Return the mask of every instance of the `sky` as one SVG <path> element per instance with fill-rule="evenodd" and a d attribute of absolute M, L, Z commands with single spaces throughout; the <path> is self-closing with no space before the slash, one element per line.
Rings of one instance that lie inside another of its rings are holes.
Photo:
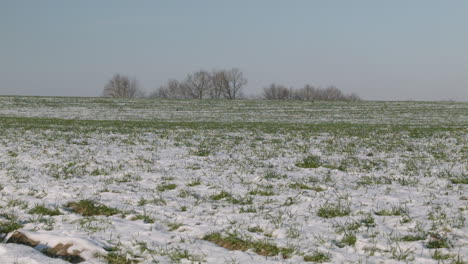
<path fill-rule="evenodd" d="M 355 92 L 366 100 L 445 100 L 468 101 L 468 0 L 353 0 L 235 0 L 201 0 L 197 1 L 167 0 L 154 1 L 92 0 L 69 1 L 57 0 L 0 0 L 0 95 L 83 96 L 100 96 L 107 81 L 117 72 L 137 79 L 145 91 L 151 92 L 171 79 L 183 79 L 187 74 L 200 70 L 239 68 L 249 81 L 243 92 L 249 95 L 261 94 L 263 88 L 273 83 L 299 88 L 308 83 L 318 87 L 333 85 L 347 93 Z"/>

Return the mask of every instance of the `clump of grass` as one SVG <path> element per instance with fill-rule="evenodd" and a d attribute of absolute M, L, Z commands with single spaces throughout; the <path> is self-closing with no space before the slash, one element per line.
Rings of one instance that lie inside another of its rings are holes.
<path fill-rule="evenodd" d="M 409 234 L 411 235 L 406 235 L 400 238 L 401 241 L 410 242 L 424 240 L 426 239 L 426 236 L 423 234 Z"/>
<path fill-rule="evenodd" d="M 287 176 L 283 174 L 278 173 L 274 171 L 267 171 L 264 177 L 266 179 L 277 179 L 286 178 Z"/>
<path fill-rule="evenodd" d="M 249 205 L 253 204 L 253 198 L 249 196 L 247 197 L 242 197 L 238 198 L 232 197 L 228 199 L 231 203 L 241 205 Z"/>
<path fill-rule="evenodd" d="M 448 248 L 450 247 L 450 243 L 447 238 L 443 237 L 439 238 L 433 239 L 429 239 L 431 240 L 425 244 L 427 248 L 431 249 L 442 248 Z"/>
<path fill-rule="evenodd" d="M 376 215 L 381 216 L 398 216 L 407 215 L 407 211 L 408 211 L 405 207 L 399 206 L 393 206 L 392 208 L 388 209 L 384 209 L 374 212 Z"/>
<path fill-rule="evenodd" d="M 313 189 L 309 186 L 303 183 L 297 182 L 289 184 L 289 188 L 294 189 L 301 189 L 309 190 Z"/>
<path fill-rule="evenodd" d="M 319 156 L 311 155 L 310 155 L 306 157 L 300 162 L 296 163 L 296 166 L 302 168 L 317 168 L 321 166 L 321 160 Z"/>
<path fill-rule="evenodd" d="M 457 178 L 452 178 L 450 179 L 451 183 L 456 184 L 468 184 L 468 177 L 459 177 Z"/>
<path fill-rule="evenodd" d="M 178 247 L 173 247 L 175 248 L 164 248 L 166 249 L 161 248 L 158 253 L 159 255 L 168 257 L 170 259 L 171 263 L 179 263 L 184 259 L 189 260 L 186 262 L 193 263 L 200 263 L 204 262 L 203 257 L 196 255 L 190 253 L 187 249 L 183 249 Z M 158 263 L 160 262 L 155 262 Z"/>
<path fill-rule="evenodd" d="M 375 218 L 369 213 L 370 214 L 366 214 L 366 216 L 359 221 L 368 228 L 371 227 L 375 227 L 376 223 L 375 225 Z"/>
<path fill-rule="evenodd" d="M 102 257 L 107 261 L 108 264 L 134 264 L 138 263 L 137 261 L 127 258 L 127 254 L 118 252 L 110 252 L 106 255 Z"/>
<path fill-rule="evenodd" d="M 211 199 L 216 201 L 220 200 L 224 200 L 223 199 L 234 204 L 243 205 L 249 205 L 253 203 L 253 201 L 252 197 L 243 197 L 237 198 L 235 197 L 230 193 L 226 191 L 223 190 L 217 194 L 214 194 L 210 196 Z"/>
<path fill-rule="evenodd" d="M 432 256 L 433 259 L 438 260 L 447 260 L 455 257 L 455 255 L 451 254 L 446 254 L 442 253 L 442 251 L 436 249 L 433 253 Z"/>
<path fill-rule="evenodd" d="M 105 205 L 100 204 L 92 200 L 90 200 L 84 199 L 86 200 L 81 200 L 77 202 L 71 202 L 67 203 L 66 207 L 67 207 L 74 212 L 80 214 L 84 216 L 91 216 L 100 215 L 109 216 L 121 213 L 121 211 L 115 208 L 109 207 Z"/>
<path fill-rule="evenodd" d="M 349 206 L 348 205 L 344 205 L 340 202 L 336 203 L 328 203 L 328 202 L 322 205 L 321 205 L 317 212 L 317 216 L 324 218 L 331 218 L 338 217 L 347 216 L 349 215 L 351 211 Z"/>
<path fill-rule="evenodd" d="M 115 182 L 120 183 L 126 183 L 130 182 L 139 181 L 143 178 L 142 177 L 138 175 L 133 175 L 129 173 L 126 174 L 120 177 L 114 179 Z"/>
<path fill-rule="evenodd" d="M 193 155 L 205 157 L 205 156 L 209 156 L 210 152 L 208 149 L 202 148 L 201 149 L 197 149 L 199 150 L 193 152 Z"/>
<path fill-rule="evenodd" d="M 22 228 L 23 226 L 23 225 L 15 221 L 11 221 L 11 220 L 9 221 L 4 221 L 0 222 L 0 234 L 6 234 L 18 229 Z"/>
<path fill-rule="evenodd" d="M 256 188 L 250 191 L 249 192 L 250 195 L 270 196 L 276 195 L 275 194 L 271 189 L 271 188 L 263 186 L 265 187 L 261 188 Z"/>
<path fill-rule="evenodd" d="M 339 234 L 344 233 L 351 231 L 356 231 L 362 226 L 362 222 L 356 221 L 351 221 L 353 222 L 349 222 L 339 225 L 341 224 L 337 224 L 333 226 L 336 228 L 336 232 Z"/>
<path fill-rule="evenodd" d="M 201 179 L 197 178 L 198 179 L 195 179 L 188 183 L 187 186 L 191 187 L 201 185 Z"/>
<path fill-rule="evenodd" d="M 137 205 L 139 206 L 143 206 L 147 204 L 149 201 L 142 197 L 141 196 L 140 200 L 139 200 Z"/>
<path fill-rule="evenodd" d="M 239 209 L 239 213 L 256 213 L 257 211 L 256 207 L 252 205 L 244 207 L 242 207 Z"/>
<path fill-rule="evenodd" d="M 268 196 L 273 196 L 274 194 L 274 192 L 270 190 L 255 189 L 255 190 L 250 191 L 249 194 L 253 195 Z"/>
<path fill-rule="evenodd" d="M 219 200 L 227 198 L 232 198 L 232 194 L 226 191 L 222 190 L 220 193 L 212 195 L 209 197 L 213 200 Z"/>
<path fill-rule="evenodd" d="M 312 190 L 318 192 L 325 191 L 326 189 L 319 186 L 310 186 L 300 182 L 297 182 L 289 184 L 289 187 L 292 189 L 310 190 Z"/>
<path fill-rule="evenodd" d="M 177 186 L 176 184 L 172 183 L 164 183 L 166 184 L 162 184 L 157 187 L 157 190 L 161 192 L 163 192 L 169 190 L 174 190 Z"/>
<path fill-rule="evenodd" d="M 363 175 L 357 182 L 357 184 L 362 186 L 363 185 L 373 185 L 390 184 L 392 183 L 392 179 L 388 177 L 383 176 L 377 177 L 378 176 L 373 176 Z"/>
<path fill-rule="evenodd" d="M 304 261 L 309 262 L 314 262 L 318 263 L 329 262 L 331 259 L 330 255 L 326 253 L 321 252 L 317 250 L 318 251 L 316 251 L 309 255 L 304 255 Z"/>
<path fill-rule="evenodd" d="M 133 221 L 140 220 L 141 220 L 145 223 L 147 223 L 151 224 L 155 222 L 155 220 L 150 216 L 145 213 L 144 214 L 140 215 L 142 214 L 137 215 L 132 218 Z"/>
<path fill-rule="evenodd" d="M 103 169 L 97 168 L 93 170 L 90 173 L 91 177 L 92 176 L 107 175 L 108 173 Z"/>
<path fill-rule="evenodd" d="M 176 230 L 184 224 L 177 222 L 169 222 L 171 223 L 167 223 L 168 228 L 169 226 L 169 231 L 173 231 Z"/>
<path fill-rule="evenodd" d="M 11 157 L 14 158 L 18 156 L 18 153 L 14 151 L 10 150 L 6 153 Z"/>
<path fill-rule="evenodd" d="M 257 226 L 253 226 L 255 227 L 250 227 L 247 229 L 249 232 L 256 233 L 263 233 L 264 231 L 261 227 Z"/>
<path fill-rule="evenodd" d="M 401 247 L 399 243 L 396 243 L 396 245 L 391 247 L 390 251 L 392 255 L 392 258 L 401 261 L 410 261 L 414 260 L 413 253 L 414 255 L 414 249 L 410 247 L 405 249 Z"/>
<path fill-rule="evenodd" d="M 337 246 L 341 248 L 347 246 L 355 246 L 356 242 L 357 242 L 357 238 L 355 234 L 353 233 L 346 233 L 340 241 L 336 243 Z"/>
<path fill-rule="evenodd" d="M 28 212 L 31 214 L 47 215 L 54 216 L 61 215 L 61 213 L 59 209 L 58 208 L 50 209 L 48 208 L 44 205 L 37 205 Z"/>
<path fill-rule="evenodd" d="M 22 209 L 27 209 L 28 207 L 28 202 L 20 199 L 10 199 L 7 204 L 8 207 L 20 207 Z"/>
<path fill-rule="evenodd" d="M 252 249 L 256 253 L 263 256 L 276 256 L 281 255 L 285 258 L 289 258 L 295 250 L 293 248 L 289 248 L 279 247 L 272 243 L 265 240 L 252 240 L 247 237 L 243 238 L 237 233 L 231 233 L 224 235 L 218 232 L 214 232 L 203 237 L 203 240 L 209 241 L 214 243 L 224 248 L 231 250 L 237 250 L 246 251 Z"/>

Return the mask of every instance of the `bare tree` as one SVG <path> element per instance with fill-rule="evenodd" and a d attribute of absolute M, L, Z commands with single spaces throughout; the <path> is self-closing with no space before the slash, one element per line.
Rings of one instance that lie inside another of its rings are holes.
<path fill-rule="evenodd" d="M 283 85 L 278 85 L 274 83 L 269 86 L 270 87 L 265 87 L 263 90 L 263 98 L 269 100 L 287 100 L 291 98 L 291 90 L 286 87 Z"/>
<path fill-rule="evenodd" d="M 183 91 L 189 98 L 202 99 L 208 96 L 208 94 L 212 86 L 212 81 L 210 73 L 201 70 L 192 74 L 189 74 L 181 85 Z"/>
<path fill-rule="evenodd" d="M 225 71 L 213 71 L 211 75 L 211 81 L 212 83 L 211 88 L 209 92 L 210 98 L 215 99 L 219 99 L 223 96 L 223 92 L 229 85 L 228 81 L 227 80 Z"/>
<path fill-rule="evenodd" d="M 323 96 L 322 100 L 335 101 L 342 100 L 346 100 L 346 96 L 342 93 L 343 92 L 334 86 L 330 86 L 322 90 L 323 92 Z"/>
<path fill-rule="evenodd" d="M 299 100 L 305 100 L 307 101 L 318 100 L 319 89 L 316 88 L 308 84 L 307 84 L 302 88 L 300 89 L 295 91 L 294 94 L 293 98 Z"/>
<path fill-rule="evenodd" d="M 348 100 L 353 101 L 360 101 L 362 100 L 356 93 L 352 93 L 347 96 Z"/>
<path fill-rule="evenodd" d="M 107 97 L 126 98 L 130 98 L 137 97 L 143 95 L 142 91 L 139 88 L 138 82 L 134 79 L 130 79 L 126 76 L 118 74 L 115 74 L 108 82 L 104 88 L 103 92 L 103 96 Z"/>
<path fill-rule="evenodd" d="M 166 84 L 161 86 L 149 96 L 151 97 L 177 99 L 181 99 L 185 98 L 183 93 L 182 90 L 180 82 L 176 80 L 169 80 Z"/>
<path fill-rule="evenodd" d="M 243 77 L 243 73 L 237 68 L 233 68 L 229 70 L 223 70 L 215 72 L 212 77 L 213 87 L 214 94 L 219 93 L 220 97 L 222 95 L 224 98 L 232 100 L 237 99 L 241 96 L 242 89 L 247 83 L 247 79 Z"/>
<path fill-rule="evenodd" d="M 334 101 L 353 100 L 351 101 L 361 100 L 358 95 L 353 93 L 348 95 L 346 95 L 340 90 L 334 86 L 330 86 L 326 88 L 317 88 L 308 84 L 306 84 L 303 88 L 297 89 L 290 88 L 288 91 L 284 86 L 278 86 L 273 84 L 269 87 L 264 89 L 264 99 L 273 99 L 282 100 L 289 99 L 310 101 L 315 100 Z M 288 96 L 285 95 L 288 93 Z"/>

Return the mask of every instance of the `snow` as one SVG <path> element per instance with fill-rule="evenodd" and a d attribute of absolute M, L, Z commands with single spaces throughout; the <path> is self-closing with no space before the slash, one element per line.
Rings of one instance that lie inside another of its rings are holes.
<path fill-rule="evenodd" d="M 19 264 L 65 264 L 69 262 L 63 260 L 50 258 L 44 255 L 38 251 L 30 247 L 22 245 L 14 244 L 0 244 L 0 263 L 5 264 L 14 264 L 12 263 Z"/>
<path fill-rule="evenodd" d="M 0 222 L 13 221 L 24 224 L 20 230 L 32 239 L 52 247 L 60 243 L 74 243 L 70 249 L 82 251 L 87 263 L 106 263 L 105 258 L 95 257 L 94 252 L 106 253 L 111 247 L 118 253 L 144 263 L 199 263 L 304 263 L 303 255 L 312 255 L 316 250 L 330 255 L 329 263 L 439 263 L 433 257 L 435 250 L 427 247 L 433 234 L 445 236 L 450 246 L 438 250 L 454 259 L 458 257 L 468 260 L 468 184 L 453 183 L 451 179 L 467 177 L 466 148 L 468 141 L 468 105 L 461 103 L 370 102 L 346 103 L 258 102 L 211 102 L 155 100 L 129 101 L 108 99 L 0 97 L 0 122 L 9 125 L 0 126 Z M 202 239 L 212 232 L 235 233 L 253 240 L 265 240 L 280 247 L 292 247 L 296 251 L 286 260 L 281 256 L 260 256 L 253 251 L 229 250 Z M 29 247 L 12 244 L 0 244 L 0 263 L 66 263 L 58 259 L 52 259 Z M 83 216 L 67 208 L 67 202 L 90 199 L 123 212 L 110 216 Z M 98 129 L 88 129 L 84 123 L 61 124 L 59 120 L 47 122 L 41 118 L 57 118 L 83 120 L 135 120 L 140 127 L 125 122 L 101 126 L 99 121 L 91 124 Z M 325 203 L 349 205 L 350 215 L 331 218 L 318 217 L 317 212 Z M 338 230 L 357 221 L 361 227 L 346 232 L 356 234 L 356 245 L 338 246 L 345 233 Z M 295 165 L 308 155 L 318 155 L 323 163 L 317 168 L 301 168 Z M 54 216 L 33 214 L 29 211 L 38 204 L 59 209 L 62 214 Z M 378 210 L 400 208 L 407 210 L 403 215 L 377 215 Z M 425 240 L 401 241 L 401 236 L 424 233 Z M 222 191 L 228 192 L 234 199 L 212 199 Z M 368 215 L 375 220 L 374 226 L 366 226 L 361 222 Z M 203 126 L 202 121 L 223 124 L 215 128 Z M 311 188 L 292 188 L 291 183 L 301 183 Z M 408 127 L 425 132 L 415 137 Z M 29 119 L 12 122 L 11 117 L 34 117 Z M 208 156 L 197 156 L 198 150 L 208 150 Z M 250 198 L 253 204 L 242 204 L 239 200 Z M 175 183 L 175 189 L 165 189 L 161 186 Z M 258 194 L 256 190 L 271 191 L 271 195 Z M 158 121 L 176 124 L 172 126 L 161 126 Z M 281 129 L 264 128 L 264 123 Z M 346 122 L 350 126 L 341 127 L 339 122 Z M 289 128 L 291 124 L 301 126 L 297 129 Z M 263 231 L 251 232 L 255 226 Z M 272 171 L 276 177 L 265 177 Z"/>

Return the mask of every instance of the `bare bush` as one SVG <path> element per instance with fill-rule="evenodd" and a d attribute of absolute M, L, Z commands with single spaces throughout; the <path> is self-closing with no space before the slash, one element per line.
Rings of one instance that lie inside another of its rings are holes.
<path fill-rule="evenodd" d="M 212 81 L 210 73 L 203 71 L 199 71 L 192 74 L 189 74 L 181 85 L 182 92 L 185 96 L 185 97 L 197 99 L 202 99 L 208 97 L 210 89 L 212 88 Z"/>
<path fill-rule="evenodd" d="M 224 96 L 226 99 L 230 99 L 232 100 L 241 97 L 242 88 L 247 84 L 247 80 L 248 79 L 244 78 L 243 74 L 239 69 L 235 68 L 232 69 L 227 71 L 225 71 L 225 76 L 227 85 L 223 91 Z"/>
<path fill-rule="evenodd" d="M 269 100 L 286 100 L 291 99 L 292 94 L 292 90 L 289 89 L 283 85 L 278 85 L 274 83 L 269 86 L 270 87 L 265 87 L 263 90 L 263 98 Z"/>
<path fill-rule="evenodd" d="M 132 98 L 136 97 L 143 96 L 143 92 L 139 89 L 139 85 L 136 79 L 129 79 L 126 75 L 115 74 L 108 82 L 104 88 L 103 92 L 103 96 L 107 97 L 124 98 Z"/>
<path fill-rule="evenodd" d="M 212 88 L 210 91 L 210 98 L 214 99 L 218 99 L 222 98 L 223 94 L 224 87 L 228 86 L 224 71 L 213 71 L 212 76 L 211 74 Z"/>
<path fill-rule="evenodd" d="M 242 94 L 242 89 L 247 83 L 247 79 L 244 77 L 242 72 L 237 68 L 233 68 L 229 70 L 223 70 L 215 72 L 212 77 L 213 85 L 214 92 L 226 99 L 234 100 L 240 98 Z"/>
<path fill-rule="evenodd" d="M 214 71 L 211 73 L 201 70 L 192 74 L 187 75 L 184 81 L 180 82 L 175 80 L 170 80 L 167 84 L 160 87 L 149 96 L 153 97 L 182 99 L 187 99 L 191 98 L 198 99 L 208 98 L 215 99 L 223 98 L 228 99 L 238 99 L 242 97 L 242 88 L 247 84 L 247 80 L 239 69 L 233 68 L 234 69 L 226 70 Z"/>
<path fill-rule="evenodd" d="M 150 94 L 150 97 L 160 98 L 175 99 L 183 99 L 185 98 L 180 84 L 179 81 L 175 80 L 169 80 L 167 84 L 160 86 L 157 90 Z"/>
<path fill-rule="evenodd" d="M 353 93 L 349 95 L 346 95 L 340 90 L 334 86 L 330 86 L 326 88 L 317 88 L 308 84 L 303 87 L 299 89 L 287 88 L 281 85 L 272 84 L 268 87 L 264 89 L 263 98 L 269 100 L 285 100 L 289 99 L 311 101 L 315 100 L 332 101 L 353 101 L 360 100 L 359 96 Z"/>

